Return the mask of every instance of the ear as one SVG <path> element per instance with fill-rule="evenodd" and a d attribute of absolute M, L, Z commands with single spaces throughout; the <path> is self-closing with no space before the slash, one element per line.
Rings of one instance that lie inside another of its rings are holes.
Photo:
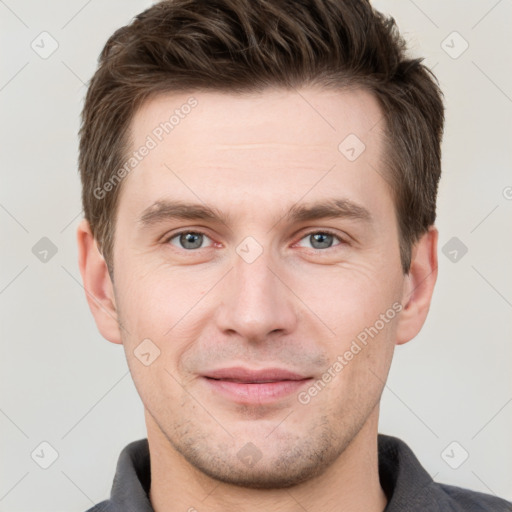
<path fill-rule="evenodd" d="M 425 322 L 429 309 L 437 277 L 438 269 L 437 251 L 438 231 L 434 226 L 430 226 L 429 230 L 419 239 L 413 247 L 411 257 L 411 264 L 409 274 L 405 276 L 402 300 L 403 308 L 398 318 L 397 335 L 396 345 L 403 344 L 414 338 L 418 334 Z"/>
<path fill-rule="evenodd" d="M 95 320 L 98 329 L 104 338 L 113 343 L 122 344 L 113 286 L 106 263 L 91 232 L 90 226 L 87 220 L 83 220 L 77 230 L 77 239 L 79 258 L 79 267 L 88 303 Z"/>

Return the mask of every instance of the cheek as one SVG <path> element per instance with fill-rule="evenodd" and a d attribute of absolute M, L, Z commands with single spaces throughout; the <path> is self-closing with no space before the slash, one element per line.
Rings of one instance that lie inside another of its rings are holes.
<path fill-rule="evenodd" d="M 398 275 L 393 276 L 379 268 L 360 266 L 356 268 L 330 269 L 328 275 L 323 278 L 317 275 L 316 285 L 323 285 L 321 294 L 315 287 L 316 292 L 310 295 L 308 305 L 315 313 L 334 333 L 324 330 L 328 336 L 319 336 L 319 331 L 313 328 L 311 334 L 325 353 L 329 362 L 326 379 L 331 382 L 326 386 L 327 393 L 323 396 L 324 404 L 334 407 L 333 413 L 339 413 L 339 408 L 345 411 L 348 403 L 353 404 L 356 409 L 364 403 L 369 406 L 377 400 L 380 395 L 392 357 L 396 339 L 396 326 L 401 306 L 398 300 Z"/>
<path fill-rule="evenodd" d="M 205 318 L 211 318 L 204 309 L 208 306 L 207 301 L 201 300 L 209 291 L 207 276 L 199 276 L 197 271 L 167 268 L 138 269 L 134 264 L 130 273 L 121 274 L 118 293 L 120 300 L 118 304 L 118 316 L 125 328 L 122 332 L 124 349 L 139 393 L 148 393 L 150 389 L 165 389 L 177 396 L 181 389 L 171 375 L 179 376 L 180 381 L 185 377 L 182 373 L 179 364 L 183 356 L 201 336 Z M 143 364 L 155 358 L 149 368 Z"/>
<path fill-rule="evenodd" d="M 397 300 L 399 288 L 392 277 L 374 266 L 347 266 L 340 267 L 328 267 L 307 277 L 295 276 L 295 288 L 306 306 L 334 332 L 337 339 L 343 344 L 352 339 L 379 320 L 381 315 L 386 313 Z M 393 309 L 388 316 L 394 318 Z M 331 338 L 335 337 L 331 331 Z"/>
<path fill-rule="evenodd" d="M 162 337 L 169 333 L 177 323 L 186 322 L 187 313 L 192 311 L 208 290 L 207 281 L 205 285 L 205 276 L 196 270 L 186 270 L 173 268 L 163 265 L 158 268 L 145 268 L 141 265 L 130 265 L 126 262 L 120 273 L 119 294 L 120 299 L 119 308 L 124 319 L 135 333 L 145 336 L 151 334 Z"/>
<path fill-rule="evenodd" d="M 344 315 L 345 323 L 340 322 L 336 327 L 337 337 L 335 343 L 331 342 L 326 349 L 330 363 L 318 380 L 329 381 L 324 387 L 322 383 L 316 385 L 322 390 L 322 396 L 318 402 L 318 406 L 327 410 L 343 424 L 347 416 L 360 416 L 361 421 L 378 402 L 383 390 L 393 355 L 397 317 L 395 309 L 391 308 L 383 308 L 385 321 L 380 318 L 380 314 L 375 313 L 378 309 L 367 314 L 367 319 L 361 313 L 356 319 L 357 309 L 352 316 Z"/>
<path fill-rule="evenodd" d="M 183 379 L 178 370 L 177 363 L 198 333 L 190 324 L 188 313 L 193 307 L 194 290 L 175 279 L 171 279 L 155 271 L 141 273 L 132 270 L 128 278 L 124 274 L 117 293 L 120 297 L 118 308 L 119 318 L 125 328 L 123 332 L 123 344 L 126 357 L 135 386 L 145 405 L 153 412 L 162 414 L 172 403 L 181 400 Z"/>

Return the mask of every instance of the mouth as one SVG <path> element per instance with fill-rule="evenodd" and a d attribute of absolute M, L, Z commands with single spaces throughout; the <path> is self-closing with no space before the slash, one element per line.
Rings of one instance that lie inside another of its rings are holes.
<path fill-rule="evenodd" d="M 303 375 L 283 369 L 274 368 L 251 370 L 239 367 L 214 370 L 207 372 L 202 376 L 206 383 L 215 394 L 240 404 L 266 404 L 281 400 L 294 393 L 311 381 L 312 377 Z"/>

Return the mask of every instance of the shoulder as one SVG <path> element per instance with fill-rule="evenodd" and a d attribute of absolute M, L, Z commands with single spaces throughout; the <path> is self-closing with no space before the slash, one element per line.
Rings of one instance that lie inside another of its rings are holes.
<path fill-rule="evenodd" d="M 91 508 L 86 511 L 87 512 L 117 512 L 118 509 L 114 508 L 114 506 L 111 501 L 112 500 L 106 500 L 99 503 L 97 504 Z"/>
<path fill-rule="evenodd" d="M 439 508 L 441 512 L 447 511 L 460 512 L 512 512 L 512 503 L 498 497 L 458 487 L 445 484 L 433 484 L 437 489 L 436 493 L 439 497 L 439 502 L 444 505 L 444 508 Z"/>
<path fill-rule="evenodd" d="M 492 495 L 482 493 L 446 484 L 435 482 L 423 467 L 407 444 L 395 437 L 379 434 L 378 438 L 379 458 L 379 475 L 382 487 L 388 497 L 388 505 L 384 512 L 410 512 L 414 511 L 429 512 L 512 512 L 512 503 Z"/>

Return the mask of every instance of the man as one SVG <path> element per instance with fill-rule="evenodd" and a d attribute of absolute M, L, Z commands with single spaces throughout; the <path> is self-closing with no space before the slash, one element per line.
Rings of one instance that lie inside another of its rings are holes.
<path fill-rule="evenodd" d="M 128 445 L 121 454 L 110 498 L 91 511 L 335 511 L 510 511 L 512 505 L 498 498 L 433 482 L 403 441 L 378 434 L 379 403 L 396 345 L 410 341 L 420 330 L 427 315 L 437 275 L 437 231 L 434 225 L 444 107 L 433 75 L 416 59 L 409 59 L 393 21 L 374 11 L 367 1 L 317 0 L 173 0 L 157 3 L 109 38 L 87 93 L 80 136 L 80 160 L 85 218 L 78 230 L 80 267 L 89 303 L 100 332 L 110 342 L 123 344 L 131 374 L 144 405 L 148 438 Z"/>

